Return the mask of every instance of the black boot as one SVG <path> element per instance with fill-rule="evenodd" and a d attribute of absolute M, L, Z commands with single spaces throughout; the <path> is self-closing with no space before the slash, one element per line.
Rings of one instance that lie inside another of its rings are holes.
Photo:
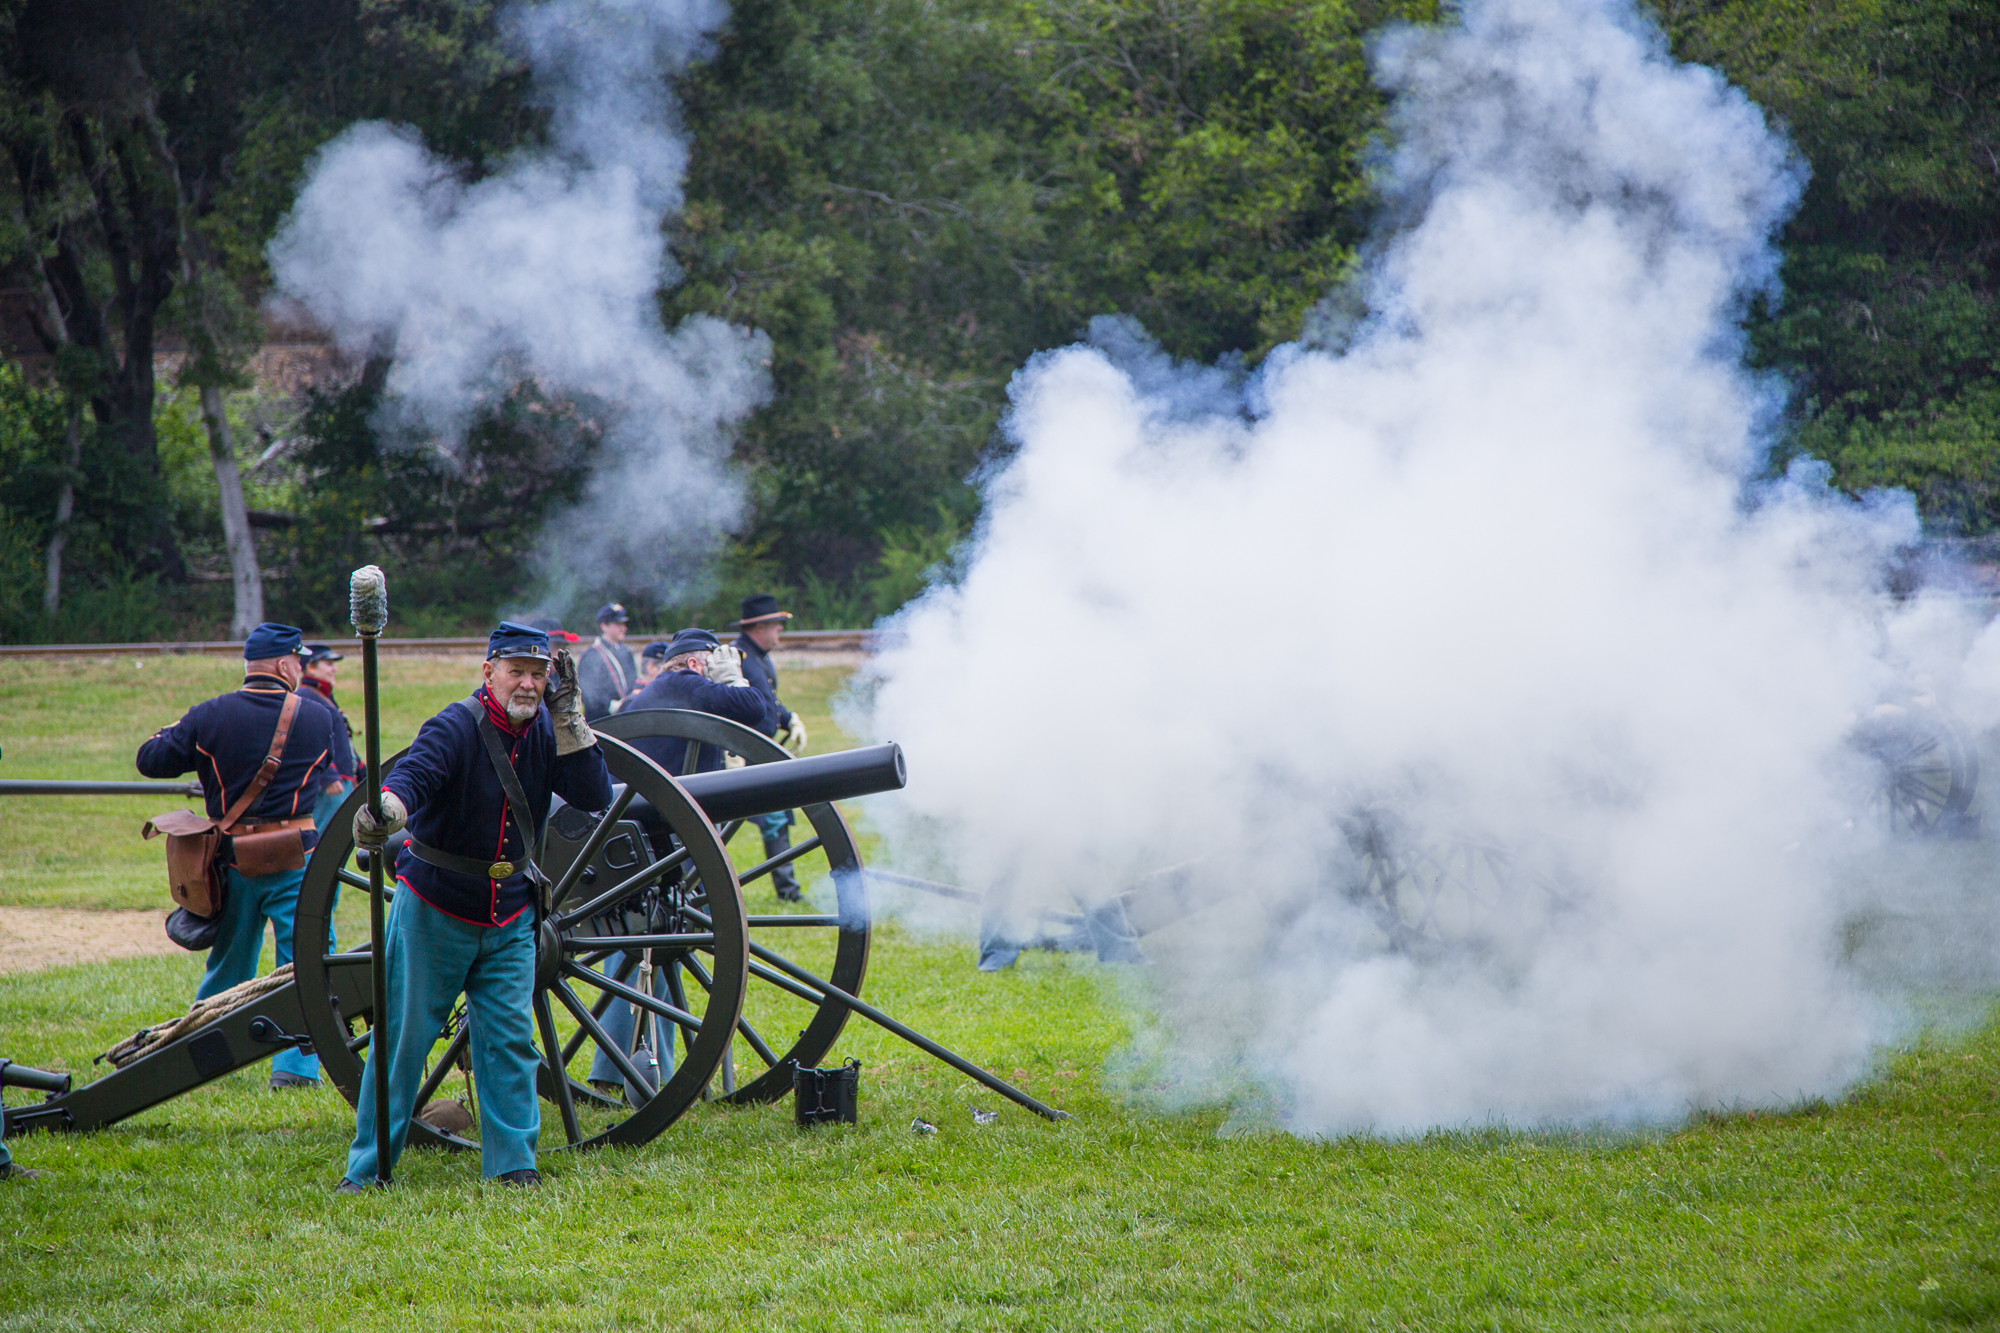
<path fill-rule="evenodd" d="M 788 862 L 771 871 L 771 877 L 778 900 L 795 903 L 802 901 L 802 894 L 797 880 L 793 862 Z M 791 845 L 790 830 L 787 826 L 774 836 L 767 833 L 764 837 L 764 855 L 767 860 L 788 851 Z"/>

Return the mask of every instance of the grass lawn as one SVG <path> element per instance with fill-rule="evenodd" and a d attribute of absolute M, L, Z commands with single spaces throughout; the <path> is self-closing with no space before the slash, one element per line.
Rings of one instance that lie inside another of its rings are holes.
<path fill-rule="evenodd" d="M 697 1109 L 645 1147 L 543 1159 L 549 1186 L 528 1195 L 481 1186 L 470 1156 L 410 1154 L 388 1196 L 335 1200 L 330 1194 L 353 1119 L 337 1092 L 269 1094 L 258 1066 L 89 1137 L 30 1136 L 11 1146 L 49 1178 L 0 1185 L 0 1329 L 397 1329 L 1050 1328 L 2000 1328 L 2000 1008 L 1978 1032 L 1901 1052 L 1878 1079 L 1834 1106 L 1702 1120 L 1675 1131 L 1610 1138 L 1469 1133 L 1397 1143 L 1218 1134 L 1221 1113 L 1155 1116 L 1116 1099 L 1102 1071 L 1126 1034 L 1118 974 L 1083 959 L 1032 953 L 1011 973 L 976 974 L 970 945 L 922 943 L 891 926 L 878 931 L 867 995 L 881 1005 L 1075 1115 L 1058 1126 L 1035 1119 L 872 1027 L 852 1024 L 836 1053 L 864 1061 L 861 1125 L 799 1133 L 787 1106 Z M 0 666 L 0 775 L 127 777 L 136 743 L 195 699 L 232 684 L 230 663 L 184 660 Z M 160 904 L 159 853 L 135 834 L 158 800 L 14 798 L 0 808 L 0 903 L 110 907 Z M 0 1055 L 75 1070 L 132 1029 L 186 1007 L 201 960 L 181 955 L 0 976 Z M 430 711 L 467 690 L 472 663 L 385 659 L 387 729 L 398 745 Z M 844 744 L 825 709 L 838 672 L 786 674 L 821 749 Z M 975 1125 L 972 1108 L 1001 1109 L 997 1124 Z"/>

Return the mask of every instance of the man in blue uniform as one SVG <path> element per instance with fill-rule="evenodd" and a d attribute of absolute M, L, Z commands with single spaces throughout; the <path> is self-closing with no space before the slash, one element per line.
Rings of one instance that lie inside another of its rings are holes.
<path fill-rule="evenodd" d="M 665 647 L 665 663 L 659 675 L 619 711 L 686 709 L 710 713 L 762 730 L 768 730 L 768 708 L 764 697 L 744 680 L 734 653 L 706 630 L 691 628 L 679 631 Z M 694 767 L 688 767 L 688 741 L 666 738 L 640 738 L 630 743 L 672 775 L 720 770 L 725 764 L 721 748 L 697 742 Z M 608 1034 L 629 1049 L 635 1015 L 630 1001 L 612 1002 L 602 1020 Z M 594 1057 L 589 1079 L 607 1093 L 624 1084 L 621 1072 L 601 1049 Z M 663 1050 L 655 1051 L 663 1079 L 672 1073 L 672 1045 L 662 1041 Z M 651 824 L 641 812 L 639 816 L 660 853 L 666 829 Z M 624 956 L 605 962 L 605 971 L 615 973 L 634 957 Z M 664 996 L 669 988 L 664 968 L 655 974 L 655 990 Z"/>
<path fill-rule="evenodd" d="M 293 922 L 306 856 L 318 840 L 311 810 L 334 768 L 336 718 L 332 711 L 301 702 L 296 708 L 275 774 L 228 832 L 231 837 L 298 830 L 297 867 L 247 876 L 229 859 L 221 921 L 196 998 L 204 999 L 257 976 L 266 920 L 274 929 L 276 966 L 288 964 L 293 956 Z M 156 733 L 139 748 L 136 764 L 143 777 L 166 779 L 196 772 L 202 782 L 208 815 L 219 821 L 256 778 L 270 748 L 286 701 L 301 680 L 299 629 L 267 622 L 254 629 L 244 645 L 246 679 L 239 689 L 195 706 L 177 723 Z M 317 1085 L 317 1058 L 289 1048 L 274 1058 L 271 1088 Z M 222 856 L 233 858 L 234 842 L 225 842 Z"/>
<path fill-rule="evenodd" d="M 308 701 L 331 710 L 335 718 L 334 736 L 335 750 L 333 769 L 314 804 L 313 815 L 316 827 L 323 831 L 341 803 L 359 780 L 359 771 L 352 745 L 352 723 L 339 709 L 333 697 L 337 676 L 337 664 L 345 658 L 326 644 L 303 644 L 298 651 L 303 673 L 297 692 Z"/>
<path fill-rule="evenodd" d="M 578 670 L 587 719 L 595 721 L 610 714 L 614 705 L 630 691 L 636 682 L 636 667 L 631 652 L 624 644 L 629 624 L 629 614 L 621 604 L 613 602 L 601 607 L 597 614 L 599 634 L 579 655 Z"/>
<path fill-rule="evenodd" d="M 685 709 L 714 714 L 770 734 L 769 707 L 764 695 L 745 681 L 737 654 L 706 630 L 692 628 L 680 630 L 668 644 L 663 671 L 620 710 Z M 631 743 L 672 775 L 720 770 L 725 764 L 721 748 L 700 743 L 694 768 L 687 767 L 687 741 L 668 738 L 644 738 Z"/>
<path fill-rule="evenodd" d="M 547 632 L 505 621 L 491 634 L 480 690 L 425 722 L 406 757 L 383 781 L 379 826 L 364 805 L 355 818 L 356 841 L 378 848 L 406 825 L 412 837 L 397 861 L 397 890 L 384 934 L 390 1010 L 370 1047 L 356 1104 L 356 1131 L 337 1193 L 358 1193 L 377 1175 L 374 1081 L 387 1065 L 391 1122 L 390 1167 L 403 1148 L 427 1056 L 459 993 L 465 994 L 472 1021 L 471 1056 L 480 1112 L 482 1174 L 509 1184 L 538 1185 L 534 1154 L 540 1125 L 532 1012 L 540 874 L 531 861 L 555 793 L 584 810 L 604 810 L 613 798 L 608 770 L 584 715 L 568 653 L 552 655 Z M 518 785 L 512 793 L 495 753 Z"/>
<path fill-rule="evenodd" d="M 640 693 L 658 677 L 666 664 L 671 640 L 659 640 L 647 645 L 640 655 L 639 659 L 637 684 L 625 694 L 613 709 L 617 711 L 630 706 Z"/>
<path fill-rule="evenodd" d="M 804 722 L 778 699 L 777 671 L 769 653 L 776 647 L 791 613 L 780 610 L 775 595 L 755 594 L 743 599 L 738 627 L 742 631 L 733 646 L 741 653 L 743 676 L 766 697 L 771 710 L 764 730 L 795 754 L 803 753 L 807 740 Z M 794 816 L 789 809 L 756 816 L 767 860 L 789 849 Z M 778 898 L 798 902 L 801 896 L 792 864 L 785 864 L 771 874 Z"/>

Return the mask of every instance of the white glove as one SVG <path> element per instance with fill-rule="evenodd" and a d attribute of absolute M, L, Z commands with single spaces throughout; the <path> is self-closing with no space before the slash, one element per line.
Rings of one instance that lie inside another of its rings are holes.
<path fill-rule="evenodd" d="M 709 681 L 728 686 L 748 686 L 742 671 L 740 652 L 732 646 L 721 645 L 709 652 L 709 660 L 706 674 Z"/>
<path fill-rule="evenodd" d="M 808 743 L 808 734 L 801 715 L 795 712 L 788 727 L 780 731 L 777 737 L 778 742 L 796 756 L 802 754 Z"/>
<path fill-rule="evenodd" d="M 400 799 L 391 792 L 385 791 L 381 795 L 382 823 L 378 825 L 372 817 L 368 805 L 364 802 L 355 815 L 352 828 L 355 841 L 363 847 L 379 849 L 393 836 L 405 828 L 407 821 L 407 811 Z"/>

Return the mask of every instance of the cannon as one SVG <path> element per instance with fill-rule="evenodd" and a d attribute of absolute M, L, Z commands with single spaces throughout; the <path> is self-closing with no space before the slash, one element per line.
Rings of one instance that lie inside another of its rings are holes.
<path fill-rule="evenodd" d="M 593 813 L 556 802 L 538 858 L 552 881 L 552 909 L 540 924 L 533 1014 L 543 1057 L 539 1089 L 556 1112 L 553 1150 L 648 1142 L 699 1101 L 770 1102 L 791 1091 L 794 1071 L 822 1061 L 852 1014 L 876 1023 L 1030 1110 L 1057 1120 L 1058 1112 L 862 1000 L 871 927 L 865 877 L 854 837 L 832 802 L 903 786 L 904 760 L 894 744 L 796 759 L 760 733 L 705 714 L 665 710 L 616 716 L 597 729 L 614 784 L 611 808 Z M 189 1024 L 104 1076 L 3 1114 L 8 1137 L 37 1129 L 87 1130 L 108 1125 L 292 1046 L 312 1047 L 332 1084 L 354 1102 L 371 1029 L 373 962 L 370 950 L 332 948 L 334 911 L 342 888 L 367 890 L 350 827 L 364 795 L 357 790 L 341 807 L 308 862 L 295 916 L 293 976 L 260 978 L 233 1007 Z M 743 886 L 818 850 L 827 858 L 834 910 L 747 911 Z M 813 833 L 784 854 L 737 872 L 728 847 L 749 816 L 800 807 Z M 717 745 L 747 761 L 742 768 L 672 777 L 628 742 L 669 736 Z M 416 1105 L 420 1115 L 465 1065 L 468 1023 L 457 1014 L 440 1036 Z M 475 1143 L 419 1119 L 411 1127 L 411 1145 L 463 1149 Z M 622 1091 L 591 1084 L 586 1065 L 601 1051 L 622 1077 Z M 615 1039 L 605 1019 L 614 1002 L 636 1007 L 631 1039 Z"/>

